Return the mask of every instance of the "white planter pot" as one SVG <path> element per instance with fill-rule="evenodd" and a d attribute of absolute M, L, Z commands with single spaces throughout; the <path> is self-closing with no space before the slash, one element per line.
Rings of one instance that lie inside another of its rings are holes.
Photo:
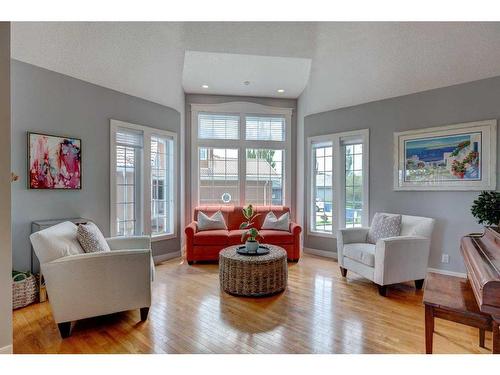
<path fill-rule="evenodd" d="M 247 251 L 252 252 L 257 252 L 257 251 L 259 247 L 259 242 L 257 241 L 246 241 L 245 246 L 247 250 Z"/>

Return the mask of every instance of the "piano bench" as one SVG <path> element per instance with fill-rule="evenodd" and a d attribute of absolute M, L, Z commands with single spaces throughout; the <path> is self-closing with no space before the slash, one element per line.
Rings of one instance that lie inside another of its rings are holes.
<path fill-rule="evenodd" d="M 451 321 L 469 326 L 474 327 L 479 329 L 479 345 L 484 348 L 484 341 L 485 331 L 493 331 L 493 353 L 496 353 L 500 342 L 500 335 L 498 326 L 498 322 L 492 319 L 491 315 L 481 312 L 475 299 L 473 291 L 469 283 L 468 279 L 432 273 L 427 274 L 423 300 L 425 307 L 425 341 L 427 354 L 432 354 L 434 326 L 434 318 L 438 318 Z"/>

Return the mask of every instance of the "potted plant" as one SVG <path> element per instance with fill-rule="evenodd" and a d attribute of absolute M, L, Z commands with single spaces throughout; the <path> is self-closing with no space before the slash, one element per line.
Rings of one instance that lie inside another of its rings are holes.
<path fill-rule="evenodd" d="M 473 216 L 477 219 L 479 224 L 485 224 L 488 226 L 499 226 L 500 220 L 500 192 L 490 191 L 482 191 L 477 199 L 473 203 L 471 210 Z"/>
<path fill-rule="evenodd" d="M 240 229 L 246 229 L 246 231 L 242 233 L 241 241 L 244 242 L 246 238 L 245 246 L 248 252 L 257 252 L 259 247 L 259 243 L 257 240 L 258 237 L 263 238 L 263 237 L 256 228 L 252 227 L 254 223 L 255 218 L 256 218 L 261 214 L 255 214 L 253 210 L 253 206 L 250 204 L 242 209 L 243 215 L 245 218 L 247 220 L 240 225 Z"/>

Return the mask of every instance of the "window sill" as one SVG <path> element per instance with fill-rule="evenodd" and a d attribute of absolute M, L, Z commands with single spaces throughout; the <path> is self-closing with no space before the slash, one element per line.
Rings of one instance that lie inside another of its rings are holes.
<path fill-rule="evenodd" d="M 177 236 L 174 232 L 174 234 L 165 234 L 153 236 L 151 238 L 151 242 L 156 242 L 160 241 L 173 239 L 177 238 Z"/>

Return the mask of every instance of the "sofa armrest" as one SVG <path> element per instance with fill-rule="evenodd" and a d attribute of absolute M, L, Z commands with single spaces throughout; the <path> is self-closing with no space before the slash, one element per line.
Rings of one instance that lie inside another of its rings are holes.
<path fill-rule="evenodd" d="M 138 249 L 151 249 L 151 238 L 148 236 L 132 236 L 128 237 L 122 236 L 120 237 L 115 237 L 105 238 L 111 250 L 117 250 Z"/>
<path fill-rule="evenodd" d="M 300 234 L 302 230 L 301 226 L 299 224 L 292 222 L 290 224 L 290 232 L 295 236 Z"/>
<path fill-rule="evenodd" d="M 185 234 L 188 236 L 192 237 L 197 231 L 197 223 L 198 222 L 194 221 L 187 225 L 185 229 Z"/>
<path fill-rule="evenodd" d="M 430 238 L 419 236 L 399 236 L 381 239 L 377 241 L 375 252 L 375 268 L 374 281 L 380 285 L 386 285 L 414 280 L 424 279 L 427 272 L 428 260 L 430 249 Z"/>
<path fill-rule="evenodd" d="M 88 253 L 64 257 L 41 265 L 42 272 L 46 281 L 54 318 L 57 323 L 70 321 L 132 309 L 151 306 L 151 280 L 152 276 L 151 261 L 151 250 L 147 249 L 139 250 L 118 250 L 107 252 Z"/>
<path fill-rule="evenodd" d="M 343 248 L 345 244 L 354 243 L 365 243 L 367 234 L 368 234 L 369 228 L 365 227 L 360 227 L 358 228 L 346 228 L 338 230 L 337 235 L 337 257 L 339 266 L 343 267 Z"/>

